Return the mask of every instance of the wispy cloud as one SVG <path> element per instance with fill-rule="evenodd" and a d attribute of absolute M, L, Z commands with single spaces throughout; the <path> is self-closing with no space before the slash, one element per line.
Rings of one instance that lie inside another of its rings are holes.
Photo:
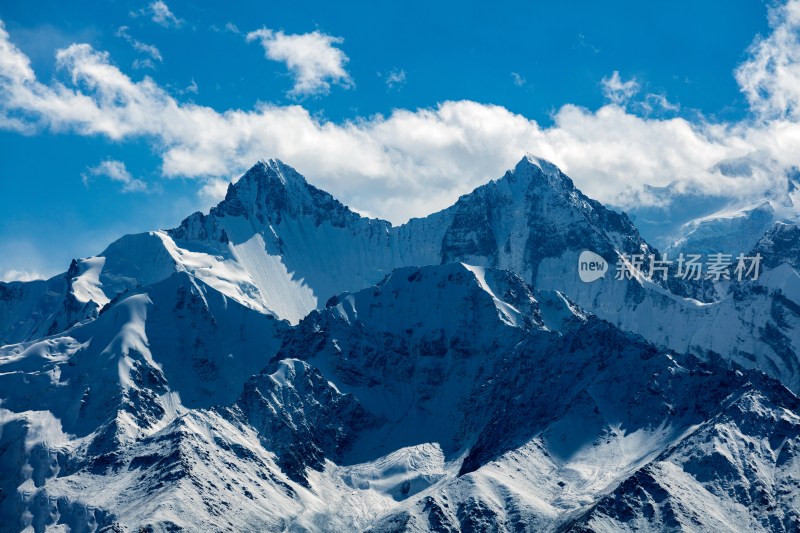
<path fill-rule="evenodd" d="M 125 193 L 140 192 L 146 192 L 150 189 L 144 181 L 134 178 L 128 170 L 123 162 L 115 160 L 105 160 L 93 167 L 89 167 L 82 175 L 83 184 L 88 186 L 91 181 L 99 177 L 103 177 L 108 179 L 121 185 L 121 192 Z"/>
<path fill-rule="evenodd" d="M 594 54 L 598 54 L 600 51 L 598 48 L 589 42 L 586 37 L 584 33 L 578 33 L 577 42 L 573 47 L 573 49 L 577 47 L 578 48 L 585 48 L 593 52 Z"/>
<path fill-rule="evenodd" d="M 240 36 L 242 32 L 240 30 L 235 24 L 231 22 L 227 22 L 224 26 L 221 27 L 216 25 L 211 25 L 210 29 L 215 32 L 227 32 L 232 33 Z"/>
<path fill-rule="evenodd" d="M 182 91 L 185 93 L 198 94 L 199 90 L 199 88 L 194 78 L 192 78 L 190 84 Z"/>
<path fill-rule="evenodd" d="M 6 31 L 0 26 L 0 127 L 72 132 L 115 140 L 146 139 L 161 157 L 163 176 L 226 180 L 262 157 L 279 157 L 349 203 L 397 222 L 442 208 L 461 195 L 513 165 L 524 152 L 533 152 L 558 164 L 589 194 L 602 201 L 623 206 L 640 199 L 644 184 L 665 185 L 676 180 L 680 186 L 744 197 L 775 187 L 781 170 L 796 165 L 800 147 L 800 118 L 795 111 L 800 92 L 785 78 L 800 70 L 800 54 L 787 32 L 800 30 L 799 0 L 792 0 L 787 6 L 771 8 L 772 33 L 756 41 L 737 73 L 742 90 L 749 100 L 753 116 L 738 121 L 720 122 L 705 118 L 643 116 L 634 110 L 649 95 L 634 91 L 640 80 L 625 80 L 613 72 L 602 84 L 610 103 L 595 110 L 566 104 L 555 112 L 548 127 L 501 107 L 468 101 L 447 101 L 430 108 L 413 110 L 397 109 L 387 116 L 362 117 L 338 123 L 319 118 L 300 105 L 259 105 L 252 109 L 219 110 L 178 100 L 149 77 L 136 82 L 114 65 L 107 54 L 84 44 L 74 44 L 57 52 L 61 81 L 40 81 L 26 56 L 12 44 Z M 768 167 L 745 178 L 721 174 L 718 162 L 755 153 L 763 154 Z M 652 108 L 676 105 L 650 98 Z M 757 72 L 755 80 L 743 79 L 741 72 Z M 207 189 L 208 195 L 223 190 L 216 185 Z"/>
<path fill-rule="evenodd" d="M 132 68 L 136 70 L 141 70 L 145 69 L 156 70 L 156 64 L 149 58 L 136 58 L 132 63 Z"/>
<path fill-rule="evenodd" d="M 0 281 L 11 282 L 19 281 L 26 282 L 43 279 L 45 279 L 45 276 L 36 271 L 10 269 L 4 272 L 0 273 Z"/>
<path fill-rule="evenodd" d="M 120 26 L 116 32 L 116 36 L 121 38 L 130 44 L 136 51 L 150 57 L 142 59 L 137 59 L 134 63 L 134 68 L 138 68 L 147 67 L 151 68 L 155 66 L 153 61 L 163 62 L 162 56 L 158 48 L 153 45 L 147 44 L 135 39 L 129 34 L 127 26 Z"/>
<path fill-rule="evenodd" d="M 397 89 L 405 85 L 407 79 L 406 70 L 395 68 L 384 74 L 378 71 L 378 76 L 384 79 L 384 81 L 388 90 Z"/>
<path fill-rule="evenodd" d="M 325 34 L 317 30 L 303 34 L 286 34 L 280 31 L 263 28 L 247 34 L 246 39 L 249 43 L 258 40 L 264 49 L 266 57 L 271 60 L 285 63 L 294 79 L 294 85 L 287 95 L 294 97 L 328 94 L 332 83 L 347 88 L 353 86 L 353 82 L 345 67 L 349 59 L 343 51 L 335 46 L 343 42 L 342 38 Z"/>
<path fill-rule="evenodd" d="M 642 86 L 635 77 L 623 82 L 618 71 L 614 71 L 611 76 L 602 78 L 600 83 L 604 97 L 612 104 L 616 106 L 626 107 L 646 117 L 668 115 L 677 113 L 680 109 L 680 105 L 669 100 L 665 94 L 656 92 L 650 92 L 643 90 Z"/>
<path fill-rule="evenodd" d="M 511 77 L 515 86 L 521 87 L 526 84 L 526 79 L 518 73 L 516 72 L 511 72 Z"/>
<path fill-rule="evenodd" d="M 217 203 L 226 196 L 228 185 L 232 182 L 228 179 L 216 178 L 208 178 L 198 191 L 198 196 L 206 208 L 209 208 Z"/>
<path fill-rule="evenodd" d="M 677 113 L 680 109 L 680 105 L 669 101 L 666 95 L 659 93 L 647 93 L 642 101 L 638 103 L 645 115 L 662 112 L 667 113 Z"/>
<path fill-rule="evenodd" d="M 604 77 L 601 81 L 602 91 L 607 100 L 616 105 L 624 105 L 640 90 L 640 86 L 635 78 L 623 82 L 618 71 L 614 71 L 610 77 Z"/>
<path fill-rule="evenodd" d="M 137 11 L 131 11 L 130 15 L 134 17 L 143 16 L 149 16 L 152 21 L 164 27 L 179 27 L 184 24 L 184 20 L 175 16 L 166 3 L 161 0 L 157 0 L 149 4 L 148 6 Z"/>

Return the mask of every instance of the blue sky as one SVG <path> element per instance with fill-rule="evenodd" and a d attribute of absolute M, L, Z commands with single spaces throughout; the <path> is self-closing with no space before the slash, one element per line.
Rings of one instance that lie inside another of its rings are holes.
<path fill-rule="evenodd" d="M 591 195 L 623 207 L 646 184 L 662 185 L 676 180 L 713 191 L 732 187 L 709 170 L 717 160 L 766 152 L 780 167 L 792 164 L 796 94 L 792 83 L 766 59 L 793 73 L 798 18 L 796 3 L 768 4 L 754 0 L 646 2 L 387 2 L 349 6 L 328 2 L 98 2 L 26 2 L 6 0 L 0 5 L 0 196 L 6 200 L 0 218 L 0 280 L 64 272 L 72 257 L 93 255 L 121 234 L 173 226 L 194 210 L 207 208 L 220 198 L 227 182 L 260 158 L 279 157 L 359 211 L 398 222 L 439 209 L 487 179 L 498 177 L 528 150 L 555 160 Z M 740 194 L 753 194 L 755 185 L 735 183 Z"/>

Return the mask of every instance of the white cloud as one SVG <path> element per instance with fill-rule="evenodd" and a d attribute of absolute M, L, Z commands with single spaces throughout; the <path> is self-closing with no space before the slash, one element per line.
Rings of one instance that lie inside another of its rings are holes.
<path fill-rule="evenodd" d="M 218 33 L 223 32 L 227 32 L 239 35 L 241 35 L 241 31 L 235 24 L 231 22 L 227 22 L 224 26 L 221 27 L 216 25 L 211 25 L 210 28 L 213 31 Z"/>
<path fill-rule="evenodd" d="M 143 59 L 135 59 L 132 63 L 132 68 L 135 70 L 141 70 L 148 69 L 152 70 L 156 69 L 155 63 L 149 58 L 145 58 Z"/>
<path fill-rule="evenodd" d="M 0 281 L 11 282 L 18 281 L 27 282 L 37 280 L 45 279 L 45 276 L 36 271 L 10 269 L 0 274 Z"/>
<path fill-rule="evenodd" d="M 526 84 L 526 79 L 516 72 L 511 72 L 511 75 L 514 85 L 520 87 Z"/>
<path fill-rule="evenodd" d="M 332 83 L 345 87 L 351 87 L 353 83 L 344 66 L 350 60 L 342 50 L 333 46 L 343 42 L 342 38 L 324 34 L 317 30 L 304 34 L 286 34 L 280 31 L 263 28 L 247 34 L 246 39 L 249 43 L 258 40 L 264 49 L 266 57 L 271 60 L 285 63 L 294 78 L 294 86 L 288 94 L 293 97 L 324 94 L 328 94 Z"/>
<path fill-rule="evenodd" d="M 783 117 L 799 118 L 800 112 L 800 0 L 791 0 L 783 4 L 770 7 L 768 16 L 771 33 L 767 36 L 757 38 L 749 48 L 749 59 L 736 69 L 735 76 L 752 109 L 764 119 Z"/>
<path fill-rule="evenodd" d="M 181 92 L 183 94 L 189 93 L 194 94 L 198 94 L 199 92 L 199 88 L 194 78 L 192 78 L 190 84 L 184 88 Z"/>
<path fill-rule="evenodd" d="M 136 51 L 147 55 L 150 59 L 146 59 L 152 65 L 152 60 L 162 62 L 163 60 L 161 53 L 157 47 L 144 43 L 133 38 L 128 32 L 128 26 L 120 26 L 115 35 L 123 39 L 131 45 Z"/>
<path fill-rule="evenodd" d="M 165 2 L 158 0 L 148 5 L 149 14 L 151 15 L 151 20 L 162 26 L 167 27 L 173 26 L 176 27 L 180 27 L 184 21 L 175 16 Z"/>
<path fill-rule="evenodd" d="M 652 93 L 648 93 L 639 104 L 647 114 L 660 111 L 667 112 L 676 112 L 680 110 L 680 105 L 675 103 L 670 102 L 664 94 Z"/>
<path fill-rule="evenodd" d="M 218 178 L 208 178 L 198 191 L 198 197 L 200 198 L 204 208 L 209 208 L 217 204 L 225 197 L 228 186 L 231 182 L 231 180 Z"/>
<path fill-rule="evenodd" d="M 299 105 L 284 106 L 261 104 L 250 110 L 218 110 L 178 100 L 147 76 L 136 82 L 112 64 L 107 54 L 80 43 L 58 51 L 57 62 L 67 81 L 39 82 L 26 56 L 10 42 L 8 34 L 0 26 L 0 118 L 0 127 L 45 129 L 103 136 L 113 140 L 146 139 L 161 156 L 163 176 L 203 178 L 205 199 L 220 194 L 225 183 L 260 158 L 279 157 L 353 207 L 398 222 L 445 207 L 461 194 L 499 175 L 529 151 L 551 160 L 569 174 L 583 191 L 601 201 L 622 206 L 645 200 L 643 184 L 664 185 L 676 181 L 678 186 L 745 197 L 774 187 L 780 170 L 798 164 L 800 149 L 800 122 L 789 112 L 767 119 L 720 122 L 634 115 L 634 80 L 623 81 L 616 72 L 604 81 L 611 103 L 594 111 L 568 104 L 553 114 L 553 125 L 546 127 L 502 107 L 467 101 L 444 102 L 432 108 L 413 110 L 397 109 L 387 116 L 377 115 L 336 123 L 315 117 Z M 724 176 L 714 165 L 723 160 L 753 154 L 765 162 L 749 177 Z M 741 67 L 758 63 L 759 46 L 754 45 L 752 58 Z M 651 98 L 650 106 L 670 107 L 672 103 Z M 753 98 L 751 105 L 761 118 L 761 101 Z M 789 19 L 773 21 L 773 29 L 790 23 Z M 777 89 L 783 85 L 764 78 L 763 83 Z M 776 101 L 770 93 L 763 98 Z M 746 83 L 741 89 L 749 95 Z"/>
<path fill-rule="evenodd" d="M 405 84 L 407 80 L 407 76 L 405 70 L 396 68 L 392 68 L 384 77 L 379 71 L 378 76 L 383 77 L 385 84 L 386 82 L 387 89 L 392 90 L 390 89 L 398 88 Z"/>
<path fill-rule="evenodd" d="M 122 185 L 121 192 L 125 193 L 138 192 L 147 192 L 148 188 L 147 184 L 141 180 L 134 178 L 127 169 L 124 162 L 113 160 L 105 160 L 96 166 L 88 168 L 82 175 L 83 182 L 87 187 L 91 180 L 100 177 L 105 177 Z"/>
<path fill-rule="evenodd" d="M 603 94 L 612 104 L 619 105 L 625 105 L 640 89 L 639 83 L 634 78 L 623 82 L 618 71 L 614 71 L 611 77 L 604 77 L 601 81 Z"/>

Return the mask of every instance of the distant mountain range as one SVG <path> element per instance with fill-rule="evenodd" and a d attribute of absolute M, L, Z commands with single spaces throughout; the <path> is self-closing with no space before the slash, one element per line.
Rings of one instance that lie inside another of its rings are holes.
<path fill-rule="evenodd" d="M 630 218 L 584 196 L 556 166 L 529 154 L 501 178 L 464 195 L 450 208 L 400 226 L 358 215 L 279 160 L 260 161 L 228 189 L 225 199 L 207 214 L 193 213 L 175 229 L 124 236 L 96 257 L 74 260 L 66 273 L 45 281 L 0 283 L 0 530 L 176 531 L 800 531 L 800 236 L 795 179 L 789 175 L 785 193 L 735 209 L 706 198 L 708 214 L 689 220 L 669 205 L 689 201 L 670 194 L 664 208 L 633 213 L 651 235 L 661 224 L 674 239 L 649 245 Z M 673 260 L 681 251 L 762 257 L 757 279 L 682 279 Z M 579 257 L 588 250 L 607 266 L 606 275 L 588 283 L 579 277 Z M 643 268 L 616 274 L 635 256 Z M 650 263 L 666 265 L 657 276 L 644 273 Z"/>

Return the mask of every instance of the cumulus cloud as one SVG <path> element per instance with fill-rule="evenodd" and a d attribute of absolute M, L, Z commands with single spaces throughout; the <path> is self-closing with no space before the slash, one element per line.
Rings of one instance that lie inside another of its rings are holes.
<path fill-rule="evenodd" d="M 113 160 L 105 160 L 96 166 L 88 168 L 82 175 L 83 184 L 88 186 L 90 181 L 98 177 L 104 177 L 121 185 L 121 192 L 125 193 L 138 192 L 147 192 L 148 188 L 147 184 L 141 180 L 134 178 L 125 166 L 124 162 Z"/>
<path fill-rule="evenodd" d="M 791 0 L 784 4 L 771 6 L 768 17 L 771 32 L 767 37 L 757 37 L 748 50 L 750 58 L 736 69 L 735 76 L 752 109 L 764 119 L 785 117 L 798 118 L 800 111 L 800 0 Z"/>
<path fill-rule="evenodd" d="M 775 185 L 781 170 L 796 165 L 800 151 L 800 122 L 788 110 L 776 116 L 723 123 L 699 119 L 657 118 L 632 112 L 636 80 L 624 81 L 614 72 L 604 81 L 610 103 L 594 111 L 567 104 L 553 114 L 553 124 L 547 127 L 502 107 L 467 101 L 451 101 L 418 110 L 397 109 L 387 116 L 361 117 L 336 123 L 315 116 L 302 106 L 260 104 L 249 110 L 219 110 L 176 99 L 147 76 L 136 82 L 111 63 L 108 55 L 84 44 L 74 44 L 56 53 L 62 81 L 39 81 L 26 56 L 10 42 L 8 34 L 0 26 L 0 128 L 26 127 L 101 136 L 117 141 L 145 138 L 161 156 L 163 176 L 201 178 L 205 200 L 222 194 L 228 179 L 264 157 L 279 157 L 353 207 L 398 222 L 448 206 L 455 198 L 492 178 L 498 177 L 528 151 L 556 162 L 590 196 L 623 208 L 635 202 L 649 201 L 644 184 L 662 186 L 675 182 L 675 187 L 743 197 L 761 193 Z M 718 162 L 743 156 L 763 161 L 747 177 L 721 171 Z M 759 44 L 772 39 L 769 35 L 751 47 L 751 56 L 737 72 L 756 67 L 761 60 Z M 794 24 L 787 17 L 791 10 L 776 9 L 771 13 L 773 28 Z M 761 100 L 750 101 L 757 118 L 763 116 Z M 778 90 L 780 82 L 761 82 Z M 649 105 L 671 106 L 666 99 Z M 776 101 L 772 94 L 763 93 L 764 99 Z"/>
<path fill-rule="evenodd" d="M 344 67 L 349 59 L 343 51 L 335 46 L 342 43 L 344 39 L 322 33 L 318 30 L 303 34 L 286 34 L 280 31 L 263 28 L 246 34 L 247 42 L 259 41 L 268 59 L 285 63 L 294 79 L 294 85 L 288 94 L 292 97 L 299 97 L 313 95 L 328 94 L 332 83 L 345 87 L 353 86 L 352 80 Z"/>

